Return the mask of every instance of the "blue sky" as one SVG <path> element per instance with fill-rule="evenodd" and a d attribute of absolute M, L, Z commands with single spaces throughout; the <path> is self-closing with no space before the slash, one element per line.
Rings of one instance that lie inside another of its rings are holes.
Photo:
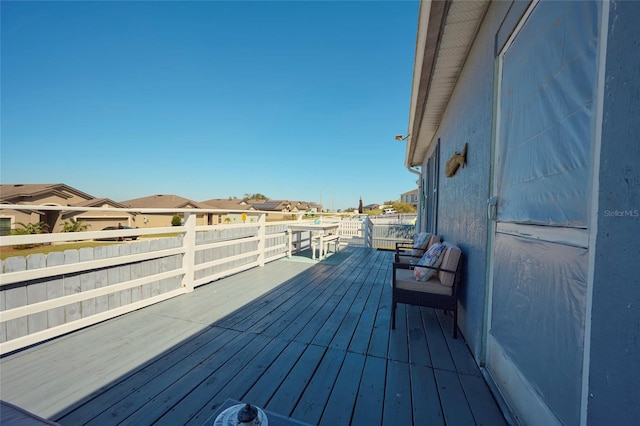
<path fill-rule="evenodd" d="M 365 204 L 398 199 L 400 194 L 415 188 L 416 177 L 404 167 L 405 143 L 395 141 L 393 136 L 407 131 L 419 2 L 328 1 L 192 2 L 1 2 L 1 117 L 0 176 L 2 183 L 64 183 L 92 195 L 120 201 L 156 194 L 174 194 L 198 201 L 261 193 L 273 199 L 320 201 L 328 208 L 356 207 L 360 196 Z"/>

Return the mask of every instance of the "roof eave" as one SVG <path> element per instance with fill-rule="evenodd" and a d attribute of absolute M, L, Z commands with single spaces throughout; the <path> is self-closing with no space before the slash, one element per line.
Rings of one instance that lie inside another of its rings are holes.
<path fill-rule="evenodd" d="M 471 2 L 463 0 L 448 0 L 444 1 L 428 1 L 421 3 L 421 7 L 417 42 L 409 126 L 410 137 L 406 146 L 405 166 L 410 167 L 422 165 L 426 157 L 432 150 L 441 120 L 482 22 L 490 4 L 489 0 L 478 0 Z"/>
<path fill-rule="evenodd" d="M 448 2 L 442 1 L 422 1 L 420 7 L 413 77 L 410 111 L 409 132 L 406 148 L 405 165 L 411 167 L 420 165 L 421 161 L 415 159 L 415 153 L 419 138 L 419 132 L 430 85 L 441 33 Z"/>

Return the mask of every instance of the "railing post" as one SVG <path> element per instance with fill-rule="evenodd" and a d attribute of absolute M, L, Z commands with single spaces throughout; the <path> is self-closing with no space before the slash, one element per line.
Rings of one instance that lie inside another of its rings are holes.
<path fill-rule="evenodd" d="M 292 254 L 292 238 L 293 238 L 291 229 L 289 228 L 287 228 L 287 234 L 288 246 L 287 257 L 290 258 L 291 258 Z"/>
<path fill-rule="evenodd" d="M 183 267 L 185 271 L 182 283 L 183 288 L 188 292 L 192 292 L 194 289 L 195 254 L 196 232 L 196 214 L 186 212 L 184 215 L 186 231 L 183 240 L 185 251 L 183 259 Z"/>
<path fill-rule="evenodd" d="M 266 213 L 261 213 L 258 220 L 258 235 L 259 239 L 258 242 L 258 265 L 262 267 L 265 263 L 266 234 Z"/>
<path fill-rule="evenodd" d="M 371 221 L 369 216 L 367 216 L 366 215 L 364 225 L 365 223 L 365 236 L 364 241 L 365 247 L 370 248 L 374 245 L 372 244 L 373 240 L 373 222 Z"/>

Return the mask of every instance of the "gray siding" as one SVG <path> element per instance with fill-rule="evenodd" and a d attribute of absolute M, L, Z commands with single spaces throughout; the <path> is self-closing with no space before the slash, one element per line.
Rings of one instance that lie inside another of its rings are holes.
<path fill-rule="evenodd" d="M 600 158 L 596 251 L 595 255 L 589 381 L 588 424 L 630 424 L 640 419 L 640 406 L 636 403 L 640 390 L 640 321 L 640 282 L 638 262 L 640 258 L 640 193 L 640 169 L 637 164 L 640 157 L 640 32 L 637 27 L 640 20 L 640 2 L 611 1 L 605 81 L 603 131 Z"/>
<path fill-rule="evenodd" d="M 495 36 L 509 6 L 507 1 L 492 4 L 473 46 L 448 105 L 435 138 L 440 138 L 440 184 L 438 206 L 438 234 L 448 241 L 459 246 L 465 255 L 465 268 L 464 284 L 461 293 L 460 327 L 476 359 L 480 359 L 482 348 L 482 331 L 484 320 L 487 253 L 487 201 L 490 189 L 489 181 L 491 162 L 494 78 Z M 467 165 L 451 178 L 444 178 L 445 163 L 456 152 L 460 151 L 468 143 Z"/>

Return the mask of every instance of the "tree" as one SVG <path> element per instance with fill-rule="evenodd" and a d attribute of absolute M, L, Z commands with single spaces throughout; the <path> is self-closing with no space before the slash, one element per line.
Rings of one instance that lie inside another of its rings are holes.
<path fill-rule="evenodd" d="M 266 201 L 270 199 L 266 196 L 262 194 L 258 193 L 254 194 L 245 194 L 243 200 L 243 201 L 254 200 L 262 200 Z"/>
<path fill-rule="evenodd" d="M 392 202 L 387 202 L 384 204 L 390 204 L 392 208 L 393 208 L 399 213 L 415 213 L 416 209 L 412 204 L 400 201 L 394 201 Z"/>
<path fill-rule="evenodd" d="M 66 221 L 62 224 L 62 228 L 61 232 L 82 232 L 87 230 L 91 226 L 84 222 L 71 218 L 70 220 Z"/>

